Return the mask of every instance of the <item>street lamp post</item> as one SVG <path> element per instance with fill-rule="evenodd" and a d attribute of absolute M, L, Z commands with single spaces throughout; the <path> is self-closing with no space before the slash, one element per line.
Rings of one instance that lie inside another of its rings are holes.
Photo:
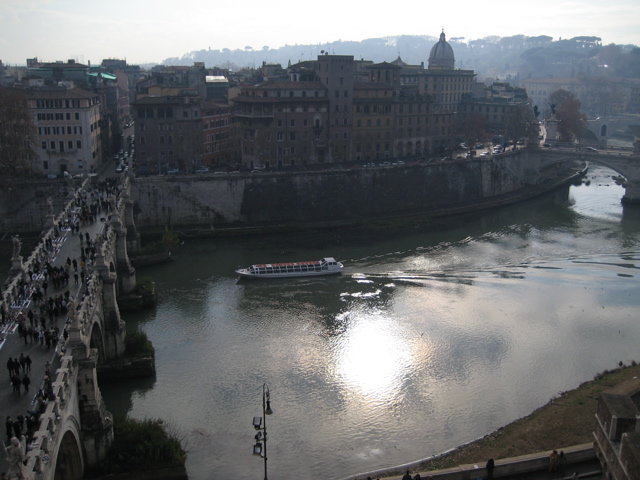
<path fill-rule="evenodd" d="M 263 385 L 262 405 L 263 411 L 263 417 L 253 417 L 253 427 L 258 431 L 255 436 L 256 442 L 253 448 L 253 454 L 262 457 L 264 460 L 264 480 L 268 480 L 267 469 L 267 440 L 266 415 L 271 415 L 273 412 L 270 406 L 270 395 L 269 388 L 265 382 Z M 264 443 L 264 447 L 263 447 L 262 443 Z"/>

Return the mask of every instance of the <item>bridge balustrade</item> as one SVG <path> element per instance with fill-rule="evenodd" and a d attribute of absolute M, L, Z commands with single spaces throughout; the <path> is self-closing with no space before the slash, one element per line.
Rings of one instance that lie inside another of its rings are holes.
<path fill-rule="evenodd" d="M 39 428 L 33 435 L 33 439 L 27 447 L 27 470 L 45 478 L 53 478 L 53 471 L 49 471 L 56 466 L 51 460 L 56 453 L 55 449 L 60 443 L 59 435 L 65 433 L 60 429 L 63 417 L 73 416 L 76 412 L 65 411 L 65 408 L 71 408 L 70 404 L 64 400 L 72 394 L 71 388 L 75 385 L 77 374 L 77 369 L 73 368 L 73 359 L 69 354 L 60 358 L 61 365 L 56 372 L 56 377 L 52 384 L 53 394 L 53 400 L 47 399 L 45 410 L 39 417 Z"/>
<path fill-rule="evenodd" d="M 105 223 L 104 230 L 96 240 L 96 262 L 87 262 L 87 273 L 84 283 L 74 301 L 70 306 L 70 317 L 75 321 L 76 335 L 71 333 L 66 341 L 61 337 L 55 352 L 55 363 L 60 362 L 51 379 L 52 397 L 46 399 L 45 409 L 39 416 L 37 430 L 27 448 L 27 460 L 26 471 L 30 473 L 30 478 L 54 478 L 58 452 L 61 447 L 62 438 L 70 429 L 78 442 L 82 439 L 80 409 L 78 398 L 77 379 L 80 369 L 78 362 L 74 366 L 73 354 L 78 355 L 76 347 L 82 346 L 86 353 L 79 353 L 79 362 L 89 358 L 92 324 L 96 319 L 96 308 L 103 308 L 103 288 L 105 283 L 102 277 L 106 272 L 113 272 L 116 264 L 118 235 L 122 230 L 120 221 L 124 218 L 126 205 L 124 199 L 120 198 L 112 204 L 116 217 L 110 222 Z M 77 213 L 76 200 L 80 194 L 77 190 L 57 217 L 50 214 L 47 218 L 48 227 L 42 235 L 41 240 L 23 264 L 21 257 L 14 258 L 12 273 L 14 273 L 0 299 L 10 312 L 29 308 L 35 286 L 45 278 L 41 268 L 48 262 L 53 263 L 63 242 L 60 233 L 72 224 Z M 111 417 L 105 409 L 102 416 L 105 424 L 111 423 Z M 73 351 L 66 349 L 73 335 Z M 87 179 L 82 185 L 81 190 L 87 186 Z M 83 447 L 78 443 L 78 451 L 83 451 Z M 46 247 L 50 241 L 54 248 Z M 31 272 L 31 278 L 27 276 L 26 272 Z"/>

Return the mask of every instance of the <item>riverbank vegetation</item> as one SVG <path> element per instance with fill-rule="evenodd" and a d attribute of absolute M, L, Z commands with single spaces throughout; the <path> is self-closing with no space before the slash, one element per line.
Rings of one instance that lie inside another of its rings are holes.
<path fill-rule="evenodd" d="M 529 415 L 503 427 L 488 435 L 433 459 L 417 462 L 412 465 L 412 470 L 425 472 L 470 464 L 484 464 L 490 458 L 499 459 L 549 451 L 592 442 L 598 401 L 601 393 L 629 379 L 640 376 L 640 366 L 634 361 L 628 366 L 621 364 L 615 370 L 607 370 L 595 376 L 593 380 L 583 383 L 574 390 L 559 393 L 546 404 Z M 406 468 L 388 470 L 384 476 L 397 476 L 402 474 Z"/>
<path fill-rule="evenodd" d="M 155 351 L 151 341 L 148 338 L 145 332 L 141 331 L 134 331 L 136 332 L 127 333 L 125 340 L 125 356 L 130 358 L 154 356 Z"/>
<path fill-rule="evenodd" d="M 184 468 L 187 454 L 182 446 L 181 439 L 174 433 L 168 430 L 162 420 L 154 419 L 137 420 L 129 418 L 114 418 L 114 441 L 105 460 L 92 470 L 86 478 L 98 478 L 107 475 L 141 472 L 151 470 L 156 470 Z"/>

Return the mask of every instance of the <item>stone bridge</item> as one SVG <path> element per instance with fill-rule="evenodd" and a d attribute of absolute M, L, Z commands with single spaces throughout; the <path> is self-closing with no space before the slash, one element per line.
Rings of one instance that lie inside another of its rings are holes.
<path fill-rule="evenodd" d="M 623 203 L 635 204 L 640 203 L 640 152 L 629 149 L 587 150 L 583 147 L 579 147 L 579 149 L 571 148 L 555 148 L 542 150 L 540 154 L 534 157 L 539 164 L 532 167 L 539 171 L 549 168 L 557 164 L 561 164 L 571 158 L 581 160 L 591 164 L 601 165 L 610 168 L 625 178 L 623 185 L 625 189 L 625 194 L 622 199 Z"/>
<path fill-rule="evenodd" d="M 51 359 L 50 392 L 30 443 L 26 447 L 26 464 L 23 468 L 26 479 L 77 480 L 82 479 L 86 467 L 92 466 L 104 459 L 113 440 L 113 421 L 103 402 L 97 380 L 96 366 L 123 355 L 126 323 L 121 319 L 116 299 L 118 295 L 129 293 L 135 286 L 135 270 L 130 264 L 127 251 L 137 249 L 139 243 L 133 223 L 133 204 L 129 198 L 130 184 L 127 178 L 117 197 L 110 196 L 108 212 L 102 214 L 104 218 L 83 229 L 95 238 L 95 262 L 88 262 L 87 273 L 79 287 L 73 288 L 66 321 L 68 335 L 65 342 L 62 335 L 55 354 Z M 90 187 L 87 179 L 80 189 L 69 194 L 68 201 L 61 214 L 54 216 L 50 206 L 41 242 L 24 263 L 20 255 L 20 243 L 15 243 L 11 275 L 3 290 L 3 308 L 11 314 L 28 309 L 33 286 L 43 279 L 37 273 L 46 262 L 60 266 L 70 254 L 78 239 L 65 228 L 77 213 L 77 199 L 83 190 Z M 12 340 L 4 332 L 2 341 Z"/>

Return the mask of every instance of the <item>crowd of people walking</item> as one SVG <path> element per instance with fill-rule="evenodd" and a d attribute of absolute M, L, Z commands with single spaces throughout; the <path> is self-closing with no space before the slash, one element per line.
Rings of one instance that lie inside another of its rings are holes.
<path fill-rule="evenodd" d="M 15 279 L 8 281 L 3 290 L 0 307 L 0 350 L 15 332 L 25 351 L 5 358 L 12 392 L 17 406 L 18 399 L 31 395 L 33 381 L 37 384 L 35 393 L 28 403 L 16 416 L 6 416 L 6 440 L 5 447 L 8 457 L 18 455 L 26 458 L 26 447 L 39 427 L 39 417 L 46 409 L 48 401 L 54 400 L 52 364 L 55 352 L 63 355 L 68 337 L 69 316 L 75 318 L 75 312 L 70 315 L 70 308 L 77 309 L 75 299 L 82 297 L 84 288 L 92 275 L 95 262 L 107 233 L 108 225 L 105 219 L 116 205 L 114 196 L 118 189 L 117 185 L 109 183 L 100 183 L 77 193 L 75 199 L 66 209 L 43 239 Z M 15 235 L 12 261 L 20 260 L 21 241 Z M 60 253 L 64 242 L 75 242 L 65 249 L 66 253 L 74 252 L 62 259 Z M 44 373 L 37 368 L 33 374 L 32 367 L 45 362 Z M 52 217 L 51 201 L 48 201 L 49 213 Z M 97 221 L 101 223 L 99 228 L 93 227 Z M 52 352 L 47 358 L 47 350 Z"/>

